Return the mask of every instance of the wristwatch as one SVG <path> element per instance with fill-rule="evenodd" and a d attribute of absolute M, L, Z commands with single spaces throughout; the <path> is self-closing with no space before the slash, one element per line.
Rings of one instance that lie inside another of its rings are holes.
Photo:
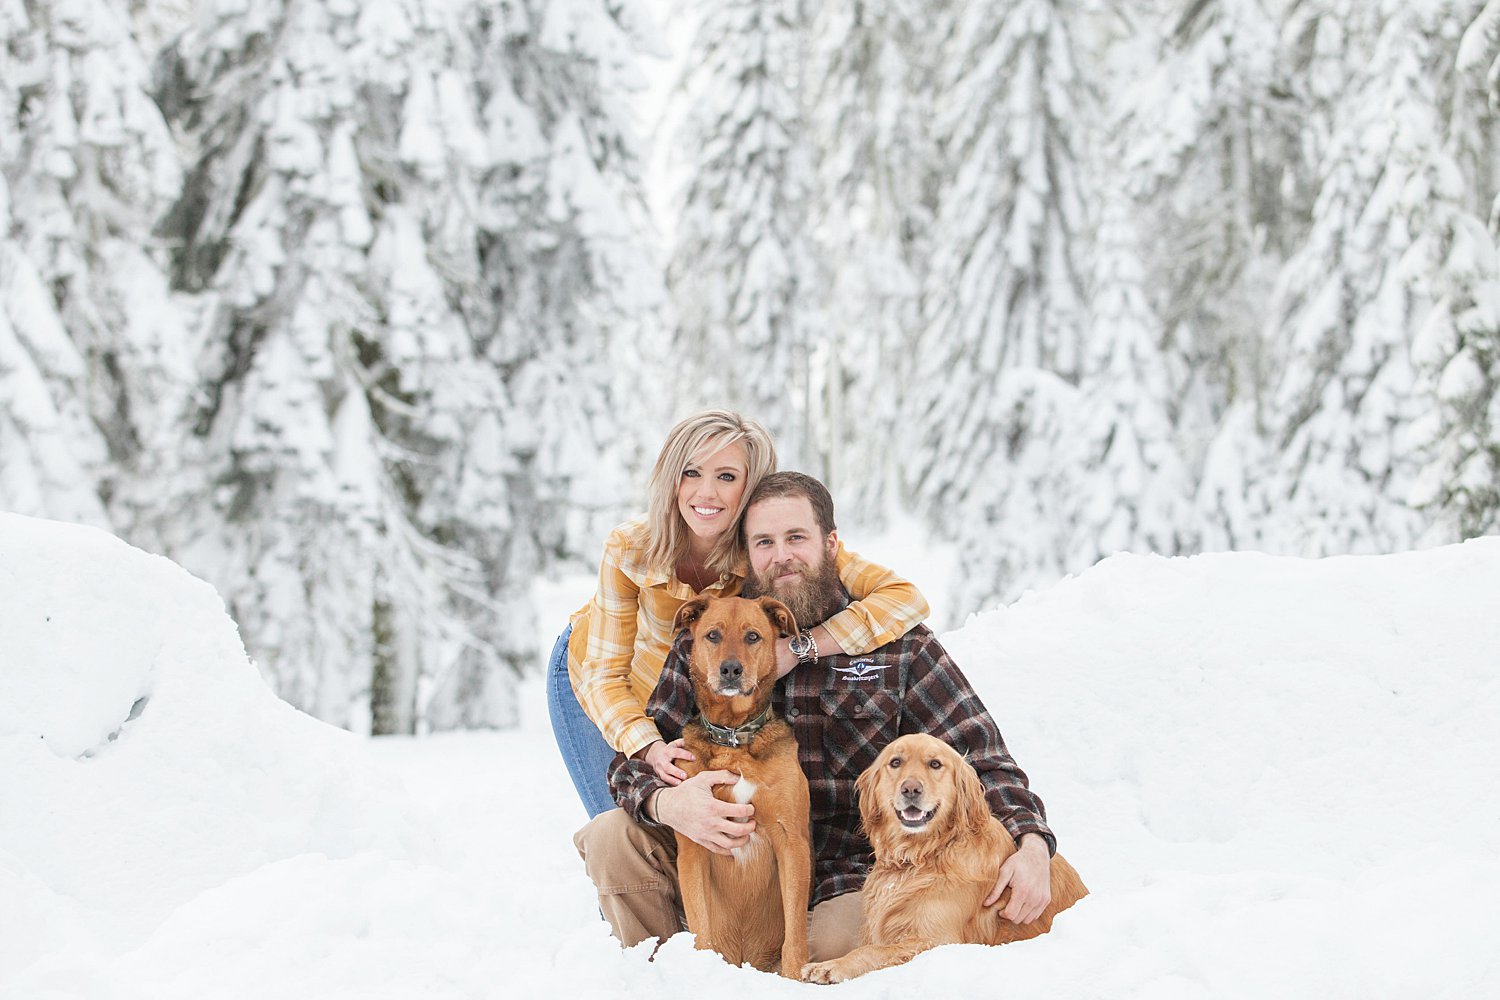
<path fill-rule="evenodd" d="M 817 645 L 810 631 L 804 630 L 789 640 L 789 650 L 800 662 L 807 663 L 817 660 L 819 655 Z"/>

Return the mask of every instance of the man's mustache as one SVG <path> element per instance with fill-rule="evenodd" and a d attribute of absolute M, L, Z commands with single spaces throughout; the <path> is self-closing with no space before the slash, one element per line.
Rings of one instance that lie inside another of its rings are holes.
<path fill-rule="evenodd" d="M 770 566 L 761 576 L 762 589 L 773 590 L 778 587 L 793 586 L 805 584 L 812 574 L 810 568 L 794 562 L 786 562 Z M 794 574 L 799 578 L 796 582 L 790 584 L 778 578 L 789 573 Z"/>

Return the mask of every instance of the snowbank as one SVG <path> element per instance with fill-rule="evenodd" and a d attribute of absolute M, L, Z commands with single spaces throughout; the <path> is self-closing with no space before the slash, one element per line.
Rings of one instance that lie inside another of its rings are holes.
<path fill-rule="evenodd" d="M 1065 981 L 1064 996 L 1285 996 L 1353 998 L 1496 994 L 1500 978 L 1488 945 L 1500 931 L 1500 785 L 1493 776 L 1500 736 L 1500 539 L 1489 538 L 1427 552 L 1308 560 L 1239 553 L 1176 559 L 1119 554 L 1078 577 L 971 621 L 944 641 L 1000 720 L 1012 751 L 1043 794 L 1063 845 L 1095 893 L 1048 944 L 993 967 L 1041 992 Z"/>
<path fill-rule="evenodd" d="M 143 553 L 98 530 L 0 514 L 0 852 L 0 978 L 52 953 L 113 952 L 135 945 L 168 917 L 208 905 L 201 897 L 274 864 L 311 855 L 345 859 L 369 851 L 405 858 L 420 834 L 403 816 L 399 785 L 372 768 L 360 739 L 303 715 L 274 696 L 247 658 L 234 625 L 214 590 L 165 559 Z"/>
<path fill-rule="evenodd" d="M 277 701 L 248 662 L 216 595 L 175 567 L 94 531 L 0 515 L 0 996 L 117 998 L 562 997 L 750 995 L 929 996 L 1406 998 L 1497 995 L 1500 973 L 1491 956 L 1500 925 L 1500 787 L 1492 776 L 1500 751 L 1500 538 L 1407 555 L 1303 561 L 1239 553 L 1172 560 L 1122 555 L 945 636 L 1047 803 L 1062 846 L 1094 891 L 1044 938 L 1002 949 L 954 945 L 838 988 L 816 988 L 726 966 L 675 937 L 652 962 L 647 947 L 622 953 L 608 936 L 568 837 L 583 818 L 550 740 L 540 681 L 525 684 L 520 731 L 367 742 L 318 723 Z"/>

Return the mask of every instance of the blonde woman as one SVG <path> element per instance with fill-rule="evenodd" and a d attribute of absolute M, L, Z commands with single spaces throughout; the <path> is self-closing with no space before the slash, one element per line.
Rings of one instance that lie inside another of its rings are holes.
<path fill-rule="evenodd" d="M 738 593 L 749 565 L 740 527 L 745 501 L 763 476 L 776 470 L 775 448 L 762 425 L 727 410 L 706 410 L 683 419 L 669 433 L 650 476 L 648 514 L 617 526 L 606 541 L 597 593 L 571 620 L 554 647 L 549 665 L 548 700 L 553 732 L 589 818 L 615 807 L 605 776 L 616 751 L 646 759 L 663 779 L 675 785 L 685 777 L 674 761 L 691 756 L 680 746 L 667 744 L 644 709 L 672 643 L 672 623 L 679 606 L 698 595 L 731 596 Z M 819 650 L 859 655 L 904 635 L 928 614 L 927 602 L 912 584 L 840 547 L 835 558 L 839 577 L 854 602 L 811 633 Z M 780 639 L 777 651 L 783 675 L 798 663 L 786 639 Z"/>

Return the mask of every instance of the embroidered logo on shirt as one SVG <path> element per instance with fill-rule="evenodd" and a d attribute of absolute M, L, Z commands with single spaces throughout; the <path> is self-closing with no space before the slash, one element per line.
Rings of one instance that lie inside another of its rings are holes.
<path fill-rule="evenodd" d="M 870 660 L 856 660 L 846 667 L 834 667 L 836 671 L 844 675 L 844 681 L 857 681 L 876 680 L 880 679 L 878 672 L 886 668 L 886 664 L 878 664 Z"/>

